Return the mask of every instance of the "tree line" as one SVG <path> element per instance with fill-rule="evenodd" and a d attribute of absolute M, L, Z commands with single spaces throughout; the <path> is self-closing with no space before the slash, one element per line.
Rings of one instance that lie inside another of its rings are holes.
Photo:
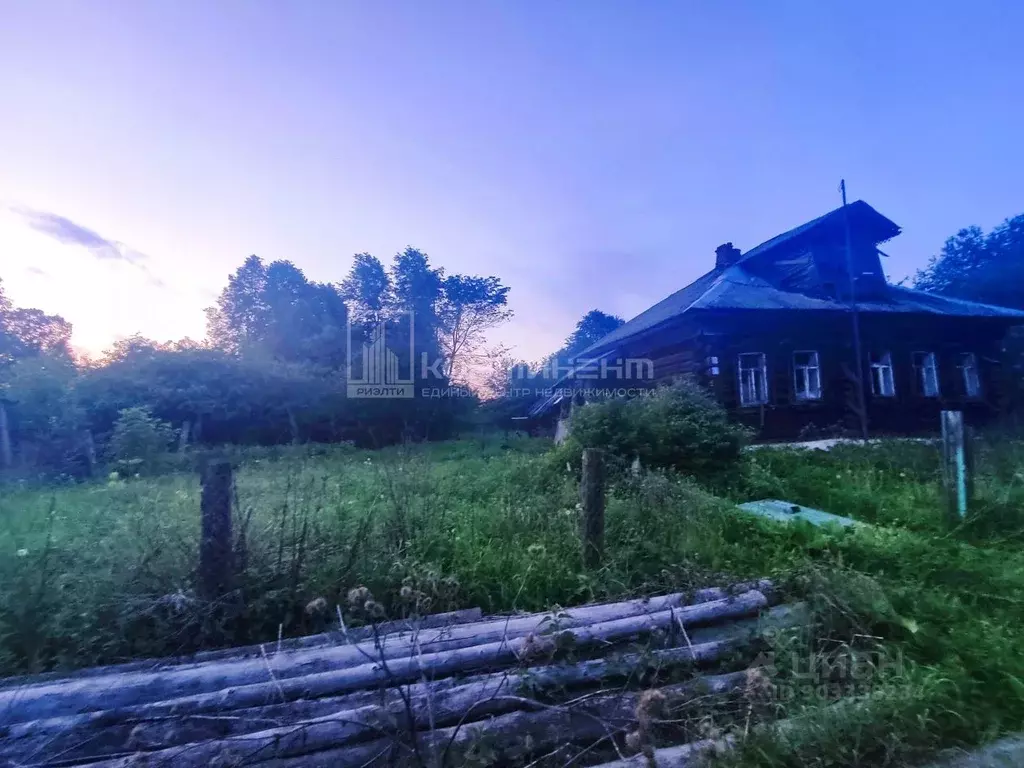
<path fill-rule="evenodd" d="M 38 309 L 15 307 L 0 288 L 0 467 L 79 476 L 95 470 L 116 446 L 131 442 L 146 423 L 167 445 L 262 444 L 313 441 L 349 441 L 371 447 L 408 439 L 442 439 L 480 420 L 508 426 L 510 417 L 524 414 L 530 399 L 506 397 L 510 391 L 537 392 L 554 385 L 565 365 L 624 321 L 595 309 L 583 316 L 561 348 L 541 361 L 520 361 L 508 349 L 487 344 L 490 332 L 511 318 L 507 288 L 497 277 L 448 274 L 411 246 L 394 256 L 389 266 L 370 254 L 357 254 L 348 275 L 338 284 L 315 282 L 291 261 L 247 257 L 206 312 L 206 339 L 160 343 L 137 335 L 118 341 L 96 360 L 77 359 L 71 348 L 72 324 Z M 914 287 L 946 295 L 1024 309 L 1024 217 L 1008 219 L 988 233 L 975 226 L 958 231 L 913 280 Z M 348 365 L 363 366 L 362 350 L 383 327 L 400 366 L 432 390 L 470 396 L 391 399 L 352 399 L 346 393 Z M 1017 361 L 1024 359 L 1024 337 L 1012 337 Z M 409 357 L 409 340 L 418 360 Z"/>
<path fill-rule="evenodd" d="M 387 266 L 371 254 L 357 254 L 345 279 L 335 284 L 312 281 L 293 262 L 249 256 L 232 274 L 206 314 L 206 339 L 160 342 L 137 335 L 118 340 L 97 359 L 78 359 L 71 349 L 72 324 L 36 309 L 14 307 L 0 286 L 0 468 L 82 477 L 140 445 L 174 446 L 348 441 L 368 447 L 409 439 L 442 439 L 479 419 L 479 400 L 505 394 L 510 383 L 493 378 L 509 350 L 488 345 L 488 334 L 511 317 L 507 288 L 497 277 L 450 274 L 430 263 L 427 255 L 411 246 L 396 255 Z M 392 399 L 352 399 L 345 390 L 349 366 L 362 367 L 362 349 L 382 326 L 402 368 L 412 373 L 418 390 L 422 385 L 447 396 Z M 579 350 L 603 334 L 596 310 L 583 319 L 565 348 Z M 416 359 L 410 358 L 409 333 Z"/>

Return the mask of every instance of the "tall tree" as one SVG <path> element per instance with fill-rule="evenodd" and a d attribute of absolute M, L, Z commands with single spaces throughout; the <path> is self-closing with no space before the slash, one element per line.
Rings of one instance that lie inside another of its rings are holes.
<path fill-rule="evenodd" d="M 507 306 L 508 287 L 502 285 L 497 277 L 477 277 L 461 275 L 452 275 L 443 280 L 441 295 L 438 307 L 438 320 L 440 349 L 445 358 L 445 373 L 447 377 L 467 384 L 472 366 L 481 363 L 480 352 L 486 341 L 486 334 L 511 317 L 513 313 Z"/>
<path fill-rule="evenodd" d="M 616 329 L 623 325 L 625 321 L 620 317 L 608 314 L 595 309 L 583 316 L 565 342 L 562 353 L 567 358 L 572 359 Z"/>
<path fill-rule="evenodd" d="M 431 367 L 440 356 L 438 338 L 439 322 L 438 313 L 444 277 L 443 269 L 431 267 L 427 255 L 413 247 L 408 247 L 394 257 L 391 269 L 391 309 L 393 313 L 409 313 L 412 319 L 416 364 L 424 358 Z"/>
<path fill-rule="evenodd" d="M 216 306 L 207 310 L 207 337 L 213 346 L 236 354 L 265 356 L 285 362 L 308 363 L 335 368 L 343 363 L 345 356 L 345 331 L 347 316 L 344 303 L 337 289 L 329 285 L 309 281 L 301 270 L 289 261 L 275 261 L 265 265 L 257 256 L 250 256 L 232 276 L 218 298 Z"/>
<path fill-rule="evenodd" d="M 1024 308 L 1024 213 L 1005 221 L 986 235 L 978 226 L 963 229 L 947 240 L 939 254 L 931 259 L 928 265 L 915 276 L 914 286 L 919 289 L 965 299 L 1011 307 Z"/>
<path fill-rule="evenodd" d="M 261 259 L 251 254 L 237 271 L 229 277 L 228 284 L 219 295 L 216 306 L 207 309 L 207 335 L 213 345 L 230 352 L 240 353 L 262 343 L 267 325 L 267 308 L 265 301 L 267 270 Z"/>
<path fill-rule="evenodd" d="M 17 308 L 7 313 L 6 324 L 7 332 L 12 335 L 22 355 L 44 354 L 67 357 L 71 356 L 70 340 L 72 332 L 72 325 L 60 316 L 47 314 L 36 308 Z"/>
<path fill-rule="evenodd" d="M 391 292 L 391 282 L 387 272 L 379 259 L 367 253 L 355 254 L 353 265 L 348 275 L 342 283 L 340 293 L 347 305 L 351 322 L 363 324 L 376 324 L 385 319 Z"/>

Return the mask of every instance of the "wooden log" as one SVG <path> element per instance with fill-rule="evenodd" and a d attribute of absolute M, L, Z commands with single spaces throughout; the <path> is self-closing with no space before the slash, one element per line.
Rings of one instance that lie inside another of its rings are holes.
<path fill-rule="evenodd" d="M 581 507 L 581 535 L 584 566 L 590 569 L 598 568 L 603 557 L 605 516 L 605 486 L 603 453 L 594 449 L 584 449 L 582 459 L 582 475 L 580 487 Z"/>
<path fill-rule="evenodd" d="M 17 687 L 64 679 L 76 679 L 137 671 L 154 672 L 180 665 L 191 665 L 215 661 L 253 658 L 272 657 L 280 651 L 291 651 L 360 642 L 400 632 L 414 632 L 482 621 L 481 608 L 470 608 L 412 618 L 386 621 L 371 625 L 311 635 L 252 645 L 198 652 L 184 656 L 149 659 L 77 670 L 70 675 L 66 672 L 51 672 L 0 679 L 0 688 Z"/>
<path fill-rule="evenodd" d="M 231 464 L 223 459 L 209 463 L 202 476 L 201 513 L 201 536 L 198 578 L 198 590 L 201 597 L 209 601 L 216 601 L 228 593 L 233 585 L 233 556 L 232 523 L 233 478 Z"/>
<path fill-rule="evenodd" d="M 757 614 L 769 604 L 763 593 L 752 591 L 727 599 L 570 628 L 558 627 L 557 638 L 532 633 L 471 646 L 388 658 L 370 653 L 363 656 L 364 663 L 339 669 L 331 662 L 358 645 L 325 649 L 315 652 L 292 653 L 269 659 L 199 665 L 150 674 L 134 673 L 61 681 L 0 691 L 0 711 L 4 711 L 6 722 L 11 723 L 150 702 L 162 702 L 173 707 L 173 699 L 192 696 L 207 711 L 260 705 L 278 699 L 328 696 L 361 689 L 415 681 L 423 677 L 453 674 L 493 666 L 512 667 L 541 652 L 548 653 L 557 642 L 583 648 L 641 637 L 657 629 L 668 630 L 676 626 L 695 626 Z M 434 647 L 446 648 L 445 641 L 439 641 Z M 332 669 L 309 674 L 311 669 Z"/>
<path fill-rule="evenodd" d="M 365 664 L 368 658 L 389 659 L 421 653 L 434 653 L 520 637 L 539 632 L 643 615 L 677 606 L 687 598 L 684 592 L 670 595 L 612 604 L 587 606 L 562 612 L 490 619 L 483 622 L 423 631 L 403 632 L 352 645 L 289 652 L 267 658 L 228 659 L 215 665 L 201 662 L 148 672 L 127 673 L 93 678 L 92 688 L 117 691 L 118 701 L 106 700 L 106 706 L 122 706 L 216 690 L 227 685 L 246 685 L 303 674 Z M 0 689 L 0 704 L 17 701 L 19 707 L 8 712 L 10 722 L 24 719 L 16 714 L 22 708 L 31 708 L 29 701 L 53 696 L 52 705 L 57 706 L 62 693 L 74 695 L 91 687 L 85 676 L 71 676 L 62 680 L 47 680 L 39 685 L 19 684 L 16 698 L 11 695 L 10 686 Z M 698 590 L 698 599 L 720 594 L 722 590 Z M 730 596 L 695 604 L 707 606 L 736 598 Z M 61 710 L 31 715 L 28 719 L 60 715 Z M 171 693 L 165 683 L 176 687 Z"/>
<path fill-rule="evenodd" d="M 643 598 L 614 603 L 587 604 L 558 611 L 480 618 L 479 608 L 431 615 L 421 619 L 385 621 L 375 625 L 325 633 L 282 641 L 281 649 L 286 651 L 371 641 L 369 645 L 374 646 L 375 637 L 384 646 L 391 647 L 415 637 L 421 649 L 438 636 L 423 636 L 423 629 L 444 629 L 439 635 L 455 639 L 456 635 L 450 630 L 454 624 L 479 627 L 483 633 L 501 626 L 509 637 L 518 636 L 551 621 L 556 613 L 584 623 L 600 621 L 657 611 L 676 606 L 689 605 L 725 599 L 754 589 L 770 596 L 774 593 L 774 586 L 769 579 L 720 587 L 705 588 L 690 592 Z M 272 657 L 277 653 L 277 642 L 206 651 L 186 656 L 143 660 L 68 672 L 51 672 L 0 679 L 0 690 L 11 687 L 20 687 L 58 680 L 69 680 L 127 672 L 143 671 L 156 672 L 175 665 L 191 665 L 214 661 L 243 659 L 247 657 L 262 658 L 265 653 Z M 359 662 L 366 658 L 360 655 Z"/>
<path fill-rule="evenodd" d="M 671 747 L 654 750 L 652 758 L 642 754 L 601 764 L 593 768 L 650 768 L 653 764 L 659 768 L 702 768 L 707 765 L 707 760 L 710 755 L 731 749 L 735 743 L 735 738 L 730 735 L 718 740 L 702 740 Z"/>
<path fill-rule="evenodd" d="M 567 744 L 588 745 L 597 741 L 618 737 L 635 726 L 637 707 L 644 693 L 637 691 L 597 695 L 572 706 L 551 706 L 535 711 L 518 711 L 448 727 L 433 729 L 418 735 L 414 743 L 403 743 L 390 736 L 362 745 L 358 755 L 350 754 L 350 748 L 333 748 L 265 759 L 257 758 L 250 763 L 275 768 L 298 766 L 334 766 L 338 768 L 356 768 L 367 764 L 367 756 L 380 755 L 368 765 L 460 765 L 466 748 L 484 742 L 494 762 L 511 762 L 531 754 L 543 753 Z M 741 672 L 705 678 L 661 688 L 669 704 L 690 698 L 694 695 L 725 695 L 743 685 L 746 673 Z M 305 735 L 319 741 L 313 732 L 307 730 Z M 126 762 L 108 766 L 127 766 Z"/>
<path fill-rule="evenodd" d="M 470 711 L 477 717 L 510 711 L 525 706 L 517 697 L 526 683 L 531 692 L 582 685 L 618 678 L 642 679 L 653 672 L 685 664 L 703 665 L 715 661 L 740 646 L 735 640 L 653 651 L 648 654 L 632 654 L 613 660 L 597 659 L 570 665 L 552 665 L 508 673 L 493 673 L 460 682 L 449 678 L 446 685 L 419 683 L 401 692 L 395 689 L 310 702 L 304 701 L 234 711 L 222 714 L 123 718 L 115 723 L 116 712 L 11 725 L 0 748 L 0 757 L 17 761 L 27 755 L 60 752 L 63 759 L 76 759 L 141 750 L 161 750 L 156 757 L 174 758 L 180 745 L 196 742 L 224 740 L 244 734 L 244 745 L 269 743 L 291 735 L 296 725 L 335 722 L 340 725 L 320 728 L 321 737 L 335 746 L 409 728 L 410 712 L 414 729 L 457 722 Z M 224 747 L 188 746 L 188 763 L 204 764 Z"/>
<path fill-rule="evenodd" d="M 196 742 L 161 751 L 144 753 L 145 764 L 204 768 L 227 754 L 246 765 L 273 763 L 291 758 L 308 758 L 321 765 L 327 751 L 332 765 L 363 765 L 366 754 L 384 753 L 390 745 L 401 744 L 404 737 L 410 744 L 417 727 L 429 727 L 432 721 L 462 723 L 418 733 L 415 740 L 422 754 L 439 756 L 450 745 L 457 749 L 486 736 L 490 747 L 500 749 L 506 758 L 527 753 L 522 742 L 531 736 L 534 750 L 558 743 L 606 736 L 609 726 L 619 730 L 633 723 L 641 692 L 614 693 L 595 696 L 579 707 L 548 707 L 516 695 L 514 690 L 500 682 L 490 690 L 480 690 L 478 686 L 461 686 L 436 699 L 418 701 L 416 709 L 403 713 L 398 706 L 388 713 L 376 707 L 340 712 L 332 716 L 217 741 Z M 745 673 L 740 672 L 697 679 L 662 689 L 667 695 L 678 697 L 700 691 L 701 695 L 726 693 L 744 684 Z M 134 757 L 121 757 L 91 765 L 112 768 L 138 764 Z M 352 742 L 378 736 L 376 740 L 357 749 L 362 763 L 352 763 Z M 480 721 L 495 712 L 502 706 L 518 710 Z M 427 760 L 428 764 L 441 764 L 440 760 Z"/>
<path fill-rule="evenodd" d="M 579 662 L 528 668 L 510 673 L 492 673 L 459 680 L 451 678 L 413 684 L 400 691 L 394 688 L 312 700 L 305 700 L 209 714 L 193 714 L 179 704 L 172 712 L 155 712 L 150 705 L 10 725 L 0 746 L 0 759 L 22 764 L 27 756 L 60 754 L 63 760 L 91 758 L 137 750 L 157 750 L 205 740 L 214 740 L 316 720 L 341 720 L 364 725 L 363 730 L 353 729 L 344 738 L 373 737 L 384 723 L 395 723 L 394 728 L 407 727 L 406 703 L 415 715 L 415 727 L 444 726 L 463 717 L 457 701 L 488 702 L 474 711 L 476 716 L 505 712 L 522 706 L 506 696 L 522 692 L 525 683 L 533 696 L 541 691 L 564 690 L 617 680 L 644 682 L 664 671 L 687 665 L 703 666 L 734 652 L 763 631 L 800 624 L 808 618 L 805 606 L 777 606 L 760 619 L 737 622 L 726 627 L 690 632 L 691 645 Z"/>

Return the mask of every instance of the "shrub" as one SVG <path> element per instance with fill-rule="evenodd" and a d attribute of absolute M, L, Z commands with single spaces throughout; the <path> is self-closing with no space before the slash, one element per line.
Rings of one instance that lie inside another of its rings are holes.
<path fill-rule="evenodd" d="M 695 476 L 712 477 L 735 468 L 750 434 L 745 428 L 729 422 L 726 411 L 692 380 L 684 380 L 652 391 L 648 396 L 629 400 L 617 399 L 585 405 L 573 414 L 571 425 L 572 439 L 562 452 L 573 453 L 585 448 L 601 448 L 619 465 L 627 465 L 638 457 L 642 467 L 672 469 Z"/>
<path fill-rule="evenodd" d="M 109 458 L 120 471 L 130 474 L 153 471 L 161 457 L 167 452 L 174 433 L 170 424 L 155 418 L 147 407 L 132 407 L 120 410 L 107 447 Z"/>

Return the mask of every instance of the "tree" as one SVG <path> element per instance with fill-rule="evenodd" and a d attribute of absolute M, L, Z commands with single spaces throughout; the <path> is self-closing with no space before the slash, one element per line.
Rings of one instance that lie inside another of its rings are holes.
<path fill-rule="evenodd" d="M 207 309 L 207 335 L 211 345 L 235 354 L 267 356 L 280 361 L 313 364 L 329 368 L 338 368 L 345 360 L 345 334 L 347 314 L 344 302 L 337 289 L 330 285 L 309 281 L 301 270 L 289 261 L 275 261 L 265 265 L 257 256 L 250 256 L 232 276 L 218 298 L 216 306 Z"/>
<path fill-rule="evenodd" d="M 1024 213 L 1005 221 L 986 235 L 978 226 L 964 228 L 947 240 L 939 254 L 931 259 L 928 265 L 915 276 L 914 287 L 918 289 L 964 299 L 1017 308 L 1024 308 Z"/>
<path fill-rule="evenodd" d="M 235 273 L 229 277 L 228 284 L 222 291 L 217 300 L 217 306 L 206 310 L 207 318 L 207 335 L 213 345 L 230 352 L 240 353 L 261 342 L 265 331 L 267 310 L 264 300 L 267 277 L 266 268 L 260 258 L 252 254 Z"/>
<path fill-rule="evenodd" d="M 479 352 L 486 340 L 486 334 L 511 317 L 513 313 L 507 306 L 508 287 L 502 285 L 497 277 L 474 277 L 454 274 L 443 281 L 441 299 L 438 310 L 440 352 L 446 357 L 445 374 L 447 378 L 467 383 L 471 366 L 480 362 Z"/>
<path fill-rule="evenodd" d="M 3 287 L 2 279 L 0 280 L 0 367 L 13 361 L 15 353 L 15 339 L 8 326 L 8 320 L 12 307 L 10 300 L 6 297 Z"/>
<path fill-rule="evenodd" d="M 167 452 L 173 435 L 173 430 L 170 424 L 154 417 L 150 409 L 143 407 L 132 407 L 121 410 L 115 423 L 108 447 L 109 456 L 121 470 L 129 474 L 136 474 L 142 471 L 152 471 L 163 454 Z"/>
<path fill-rule="evenodd" d="M 340 293 L 347 305 L 352 322 L 363 324 L 377 324 L 385 319 L 391 293 L 391 281 L 382 263 L 376 258 L 367 253 L 355 254 L 353 265 L 348 275 L 342 283 Z"/>
<path fill-rule="evenodd" d="M 14 338 L 23 356 L 40 354 L 71 356 L 70 342 L 72 327 L 70 323 L 58 315 L 49 315 L 38 309 L 30 308 L 18 308 L 9 312 L 6 321 L 7 330 Z"/>
<path fill-rule="evenodd" d="M 624 320 L 618 316 L 610 315 L 595 309 L 583 316 L 567 339 L 563 348 L 563 353 L 566 358 L 573 359 L 588 348 L 624 324 Z"/>

